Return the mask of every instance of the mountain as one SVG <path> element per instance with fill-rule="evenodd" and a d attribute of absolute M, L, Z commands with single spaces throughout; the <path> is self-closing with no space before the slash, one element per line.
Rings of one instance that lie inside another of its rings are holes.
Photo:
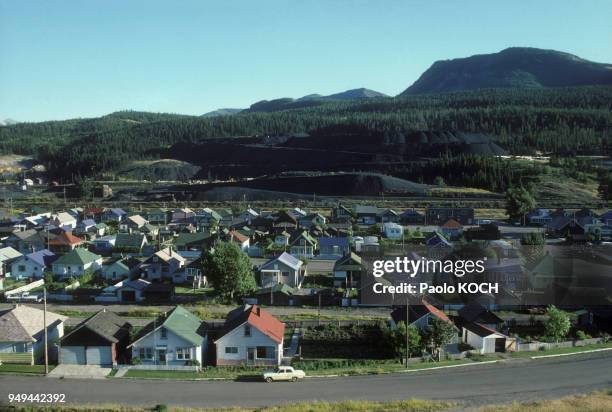
<path fill-rule="evenodd" d="M 231 108 L 223 108 L 208 112 L 200 116 L 206 118 L 222 116 L 228 116 L 236 114 L 244 110 L 245 109 Z"/>
<path fill-rule="evenodd" d="M 263 100 L 252 104 L 248 110 L 250 112 L 267 112 L 316 106 L 329 101 L 342 101 L 389 97 L 388 95 L 366 88 L 357 88 L 329 95 L 311 94 L 295 99 L 288 97 L 270 100 Z"/>
<path fill-rule="evenodd" d="M 390 97 L 383 93 L 375 91 L 370 89 L 364 88 L 357 88 L 325 96 L 318 94 L 311 94 L 297 99 L 298 101 L 309 100 L 353 100 L 360 99 L 379 98 Z"/>
<path fill-rule="evenodd" d="M 448 92 L 489 88 L 528 88 L 563 87 L 593 85 L 612 85 L 612 65 L 592 62 L 567 53 L 552 50 L 512 47 L 498 53 L 478 55 L 469 57 L 435 62 L 418 80 L 403 92 L 400 96 L 415 94 Z"/>
<path fill-rule="evenodd" d="M 0 126 L 8 126 L 18 124 L 19 122 L 15 120 L 8 118 L 7 118 L 3 120 L 0 120 Z"/>

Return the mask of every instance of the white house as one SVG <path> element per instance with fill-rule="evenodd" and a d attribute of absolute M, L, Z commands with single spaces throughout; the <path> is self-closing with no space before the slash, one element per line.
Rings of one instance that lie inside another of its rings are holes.
<path fill-rule="evenodd" d="M 166 366 L 200 365 L 205 364 L 207 348 L 207 333 L 203 325 L 203 321 L 189 311 L 178 305 L 166 315 L 155 320 L 145 327 L 128 347 L 132 352 L 132 359 L 139 359 L 142 364 L 158 365 L 162 368 Z"/>
<path fill-rule="evenodd" d="M 222 334 L 214 343 L 216 347 L 216 366 L 241 365 L 280 365 L 283 354 L 283 344 L 285 324 L 277 319 L 268 312 L 256 305 L 244 305 L 230 312 L 227 317 Z"/>
<path fill-rule="evenodd" d="M 71 231 L 77 227 L 77 220 L 74 216 L 69 213 L 65 212 L 61 212 L 51 216 L 50 224 L 61 228 L 66 231 Z"/>
<path fill-rule="evenodd" d="M 278 284 L 286 284 L 291 287 L 298 288 L 300 287 L 306 274 L 306 269 L 302 261 L 291 255 L 285 252 L 284 251 L 281 255 L 263 264 L 260 268 L 260 273 L 261 277 L 260 282 L 262 287 L 269 287 Z"/>
<path fill-rule="evenodd" d="M 43 325 L 46 325 L 49 352 L 49 359 L 54 362 L 57 358 L 57 348 L 55 344 L 64 334 L 64 322 L 68 317 L 50 312 L 46 312 L 46 324 L 45 324 L 43 310 L 21 305 L 0 313 L 0 362 L 7 363 L 23 363 L 34 364 L 44 359 L 44 329 Z"/>
<path fill-rule="evenodd" d="M 42 278 L 45 271 L 51 268 L 51 264 L 57 259 L 57 255 L 46 249 L 45 249 L 28 254 L 14 261 L 11 266 L 11 277 L 18 279 L 29 278 Z"/>
<path fill-rule="evenodd" d="M 89 271 L 95 272 L 102 267 L 103 260 L 102 256 L 93 253 L 83 248 L 77 248 L 62 256 L 51 264 L 53 273 L 61 277 L 80 276 Z"/>
<path fill-rule="evenodd" d="M 385 235 L 386 238 L 391 239 L 401 239 L 403 235 L 403 227 L 400 225 L 396 223 L 392 222 L 387 222 L 383 224 L 383 231 Z"/>

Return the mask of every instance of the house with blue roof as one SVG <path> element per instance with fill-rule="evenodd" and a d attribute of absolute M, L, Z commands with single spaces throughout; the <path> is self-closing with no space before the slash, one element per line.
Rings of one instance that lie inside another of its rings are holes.
<path fill-rule="evenodd" d="M 11 277 L 18 279 L 33 278 L 42 278 L 45 271 L 51 270 L 51 264 L 59 257 L 52 252 L 46 249 L 44 249 L 23 256 L 12 263 L 11 268 Z"/>
<path fill-rule="evenodd" d="M 350 251 L 350 245 L 348 237 L 319 237 L 319 257 L 326 259 L 332 259 L 336 260 L 349 253 Z"/>

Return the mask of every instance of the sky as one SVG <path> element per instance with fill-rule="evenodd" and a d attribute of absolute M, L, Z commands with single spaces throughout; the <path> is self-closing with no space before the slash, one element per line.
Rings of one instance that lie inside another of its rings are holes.
<path fill-rule="evenodd" d="M 612 0 L 471 1 L 441 0 L 174 0 L 0 0 L 0 119 L 10 118 L 19 121 L 37 121 L 98 116 L 125 109 L 199 115 L 218 108 L 244 108 L 259 100 L 286 97 L 298 97 L 312 93 L 330 94 L 353 88 L 366 87 L 391 95 L 397 95 L 414 82 L 434 61 L 495 52 L 511 46 L 527 46 L 565 51 L 593 61 L 612 63 Z"/>

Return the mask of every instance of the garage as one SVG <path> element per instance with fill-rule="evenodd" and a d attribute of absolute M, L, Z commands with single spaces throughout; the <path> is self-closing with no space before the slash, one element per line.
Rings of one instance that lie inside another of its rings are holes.
<path fill-rule="evenodd" d="M 82 365 L 86 364 L 85 348 L 81 346 L 66 346 L 61 348 L 60 363 L 69 364 L 75 364 Z"/>
<path fill-rule="evenodd" d="M 112 365 L 112 351 L 110 346 L 95 346 L 91 347 L 86 347 L 86 363 L 89 365 Z"/>
<path fill-rule="evenodd" d="M 129 363 L 130 357 L 126 347 L 129 341 L 131 324 L 115 314 L 107 311 L 102 310 L 82 322 L 60 340 L 60 364 L 107 366 Z"/>

